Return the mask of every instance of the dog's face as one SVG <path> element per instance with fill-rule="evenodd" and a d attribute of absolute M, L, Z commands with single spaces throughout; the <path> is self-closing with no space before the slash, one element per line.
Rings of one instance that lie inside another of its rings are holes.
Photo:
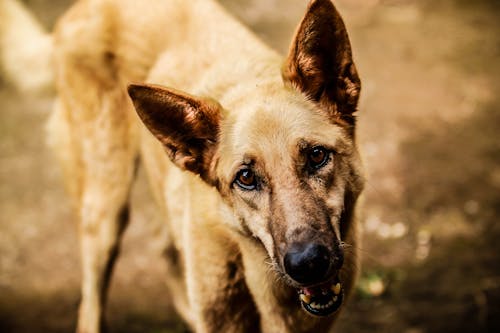
<path fill-rule="evenodd" d="M 345 214 L 352 210 L 352 198 L 358 195 L 362 187 L 361 169 L 356 149 L 349 129 L 338 123 L 313 103 L 295 95 L 295 91 L 284 90 L 281 95 L 275 94 L 257 104 L 252 103 L 252 110 L 242 110 L 243 116 L 227 119 L 221 131 L 220 148 L 216 169 L 217 186 L 226 204 L 239 223 L 240 232 L 256 237 L 265 247 L 277 271 L 293 286 L 298 288 L 309 312 L 319 315 L 329 314 L 338 308 L 342 301 L 341 283 L 339 273 L 343 263 L 343 242 L 349 221 Z M 312 303 L 318 304 L 318 308 L 310 307 Z M 327 293 L 319 298 L 320 291 Z M 328 303 L 330 307 L 319 308 Z"/>
<path fill-rule="evenodd" d="M 170 157 L 177 165 L 200 175 L 203 180 L 217 188 L 226 207 L 233 217 L 233 224 L 240 233 L 255 238 L 263 244 L 276 269 L 290 285 L 298 289 L 303 307 L 311 314 L 322 316 L 335 312 L 342 304 L 343 294 L 340 276 L 344 258 L 343 241 L 348 233 L 354 203 L 362 188 L 361 168 L 354 141 L 354 118 L 360 87 L 359 79 L 351 57 L 351 49 L 342 20 L 329 0 L 312 1 L 292 43 L 290 54 L 283 69 L 283 85 L 261 88 L 256 95 L 249 94 L 247 103 L 239 103 L 238 109 L 225 112 L 217 102 L 157 86 L 132 85 L 129 91 L 139 115 L 149 129 L 165 146 Z"/>

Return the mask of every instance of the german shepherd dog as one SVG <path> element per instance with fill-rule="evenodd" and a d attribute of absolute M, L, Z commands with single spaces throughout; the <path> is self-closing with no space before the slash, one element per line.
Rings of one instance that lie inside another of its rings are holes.
<path fill-rule="evenodd" d="M 177 311 L 195 332 L 325 332 L 329 330 L 353 287 L 358 267 L 358 247 L 355 206 L 363 187 L 362 169 L 355 141 L 355 116 L 360 90 L 360 83 L 344 23 L 330 0 L 311 0 L 295 34 L 285 61 L 212 0 L 80 0 L 59 21 L 51 38 L 57 100 L 49 125 L 51 141 L 63 167 L 64 175 L 78 214 L 82 267 L 82 293 L 77 329 L 79 333 L 98 333 L 103 327 L 103 310 L 111 272 L 128 218 L 129 194 L 139 159 L 146 169 L 152 190 L 165 219 L 169 236 L 166 252 L 169 273 L 167 280 Z"/>

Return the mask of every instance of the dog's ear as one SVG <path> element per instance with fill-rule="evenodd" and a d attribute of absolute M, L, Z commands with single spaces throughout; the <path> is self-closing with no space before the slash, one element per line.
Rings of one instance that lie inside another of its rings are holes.
<path fill-rule="evenodd" d="M 357 71 L 353 62 L 350 42 L 342 19 L 330 0 L 312 0 L 291 44 L 289 54 L 282 71 L 283 78 L 286 84 L 290 84 L 304 93 L 312 100 L 318 103 L 321 108 L 325 109 L 334 117 L 347 121 L 350 125 L 354 125 L 354 118 L 353 114 L 356 110 L 361 86 Z"/>
<path fill-rule="evenodd" d="M 149 130 L 166 148 L 167 153 L 172 161 L 181 168 L 198 174 L 209 184 L 213 185 L 212 167 L 217 144 L 222 107 L 215 101 L 196 97 L 171 89 L 155 85 L 147 85 L 131 84 L 127 89 L 139 116 Z"/>

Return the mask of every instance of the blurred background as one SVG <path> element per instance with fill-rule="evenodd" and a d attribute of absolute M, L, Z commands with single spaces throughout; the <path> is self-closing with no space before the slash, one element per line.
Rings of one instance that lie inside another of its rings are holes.
<path fill-rule="evenodd" d="M 348 333 L 379 332 L 415 333 L 448 332 L 500 332 L 500 226 L 497 221 L 500 207 L 500 0 L 335 0 L 347 26 L 363 85 L 359 116 L 358 138 L 368 176 L 362 213 L 364 237 L 362 274 L 356 292 L 343 313 L 336 331 Z M 58 167 L 45 144 L 44 126 L 52 103 L 51 97 L 24 96 L 0 78 L 0 332 L 70 332 L 74 331 L 79 294 L 79 262 L 75 219 L 62 186 Z M 141 172 L 133 192 L 132 220 L 123 240 L 122 254 L 117 263 L 109 297 L 108 318 L 111 332 L 181 333 L 186 329 L 173 313 L 162 281 L 165 271 L 161 256 L 161 223 Z M 292 34 L 306 7 L 306 0 L 222 0 L 223 4 L 274 48 L 285 54 Z M 72 1 L 65 0 L 24 0 L 26 4 L 49 30 Z"/>

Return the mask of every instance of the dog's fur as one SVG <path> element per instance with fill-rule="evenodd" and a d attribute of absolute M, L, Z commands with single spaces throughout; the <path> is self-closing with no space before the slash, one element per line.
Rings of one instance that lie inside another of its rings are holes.
<path fill-rule="evenodd" d="M 355 205 L 363 186 L 363 178 L 355 141 L 355 116 L 361 83 L 352 60 L 350 44 L 342 21 L 330 0 L 312 0 L 292 42 L 289 54 L 283 66 L 281 58 L 212 0 L 153 0 L 83 0 L 76 3 L 59 21 L 53 34 L 55 75 L 58 98 L 49 126 L 53 145 L 62 163 L 65 177 L 79 216 L 83 283 L 77 330 L 81 333 L 95 333 L 101 329 L 107 287 L 121 236 L 127 224 L 129 193 L 139 159 L 146 169 L 154 195 L 168 224 L 169 240 L 166 250 L 169 268 L 168 285 L 178 312 L 196 332 L 325 332 L 332 324 L 339 313 L 326 317 L 312 317 L 301 308 L 296 289 L 304 286 L 290 277 L 284 264 L 284 256 L 294 244 L 316 242 L 328 249 L 333 275 L 338 275 L 346 294 L 351 290 L 358 268 Z M 324 165 L 314 169 L 310 165 L 312 147 L 325 147 L 328 155 Z M 246 189 L 238 184 L 252 181 L 253 186 Z M 133 83 L 145 81 L 160 85 Z"/>

